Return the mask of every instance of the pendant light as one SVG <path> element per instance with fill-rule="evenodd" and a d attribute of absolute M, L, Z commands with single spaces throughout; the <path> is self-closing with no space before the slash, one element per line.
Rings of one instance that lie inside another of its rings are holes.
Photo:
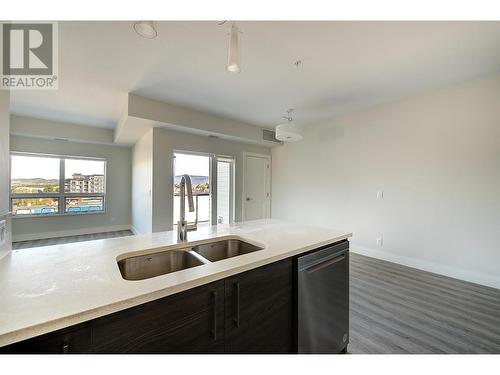
<path fill-rule="evenodd" d="M 232 22 L 231 25 L 230 36 L 229 40 L 228 53 L 228 61 L 226 69 L 232 73 L 240 73 L 240 62 L 239 39 L 239 31 L 237 26 L 235 22 Z"/>
<path fill-rule="evenodd" d="M 293 118 L 290 116 L 294 109 L 287 109 L 287 116 L 282 117 L 287 120 L 287 122 L 276 126 L 275 133 L 276 133 L 276 137 L 279 141 L 288 142 L 294 142 L 302 140 L 301 127 L 293 123 Z"/>

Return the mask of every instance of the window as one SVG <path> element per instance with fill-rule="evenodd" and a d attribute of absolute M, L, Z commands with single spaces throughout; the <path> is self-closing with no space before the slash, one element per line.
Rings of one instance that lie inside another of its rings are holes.
<path fill-rule="evenodd" d="M 232 159 L 218 158 L 217 161 L 217 224 L 227 224 L 233 221 L 233 193 L 232 189 L 233 183 L 233 171 L 234 163 Z"/>
<path fill-rule="evenodd" d="M 16 153 L 11 155 L 11 210 L 14 216 L 42 216 L 105 212 L 105 183 L 106 161 L 101 159 L 88 159 L 31 154 L 20 154 Z"/>
<path fill-rule="evenodd" d="M 179 185 L 182 175 L 186 174 L 190 175 L 192 183 L 192 188 L 195 210 L 194 212 L 189 212 L 186 208 L 186 220 L 190 223 L 205 224 L 227 224 L 233 222 L 234 198 L 234 160 L 226 157 L 218 157 L 214 155 L 193 154 L 178 152 L 174 154 L 174 200 L 173 223 L 176 226 L 180 215 L 180 206 Z M 186 197 L 186 207 L 188 207 Z"/>

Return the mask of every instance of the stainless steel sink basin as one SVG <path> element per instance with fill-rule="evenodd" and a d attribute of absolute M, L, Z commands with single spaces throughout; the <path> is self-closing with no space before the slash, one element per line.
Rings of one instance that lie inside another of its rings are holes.
<path fill-rule="evenodd" d="M 192 247 L 192 250 L 212 262 L 213 262 L 253 252 L 264 249 L 262 248 L 238 239 L 224 239 L 226 240 L 221 240 L 204 244 L 197 245 Z"/>
<path fill-rule="evenodd" d="M 197 245 L 191 245 L 187 243 L 182 244 L 182 247 L 160 250 L 149 254 L 139 255 L 132 255 L 116 261 L 122 276 L 126 280 L 142 280 L 170 273 L 179 271 L 233 257 L 254 252 L 263 249 L 263 248 L 235 238 L 225 238 Z"/>
<path fill-rule="evenodd" d="M 125 280 L 141 280 L 194 267 L 205 263 L 194 254 L 185 250 L 168 250 L 161 252 L 138 256 L 128 257 L 117 262 L 122 276 Z"/>

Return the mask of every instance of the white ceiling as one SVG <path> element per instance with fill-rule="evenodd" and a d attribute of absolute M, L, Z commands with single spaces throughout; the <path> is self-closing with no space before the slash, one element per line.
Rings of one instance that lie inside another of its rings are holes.
<path fill-rule="evenodd" d="M 133 31 L 132 22 L 60 22 L 59 27 L 59 89 L 54 91 L 16 91 L 12 93 L 12 113 L 95 126 L 114 127 L 123 110 L 128 92 L 176 104 L 183 105 L 267 127 L 271 127 L 280 121 L 287 108 L 295 108 L 295 120 L 300 123 L 311 123 L 343 113 L 434 88 L 500 71 L 500 22 L 238 22 L 241 29 L 242 71 L 238 75 L 225 72 L 229 24 L 218 26 L 216 22 L 158 22 L 159 37 L 152 40 L 141 38 Z M 304 61 L 298 71 L 293 63 L 297 58 Z"/>

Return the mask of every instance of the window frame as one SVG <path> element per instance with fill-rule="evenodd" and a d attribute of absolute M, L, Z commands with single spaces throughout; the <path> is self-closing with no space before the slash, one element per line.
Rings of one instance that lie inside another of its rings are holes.
<path fill-rule="evenodd" d="M 107 159 L 103 158 L 82 156 L 50 154 L 43 153 L 23 152 L 11 151 L 9 158 L 9 208 L 12 213 L 12 218 L 16 219 L 25 218 L 41 218 L 63 216 L 90 215 L 99 214 L 105 214 L 107 211 L 107 200 L 106 196 L 107 192 Z M 11 176 L 12 168 L 12 156 L 38 157 L 43 158 L 52 158 L 59 159 L 59 192 L 55 193 L 42 193 L 24 194 L 12 193 L 12 180 Z M 87 160 L 104 162 L 104 193 L 65 193 L 65 164 L 66 160 Z M 13 199 L 38 199 L 41 198 L 58 198 L 58 212 L 53 214 L 38 215 L 32 214 L 20 215 L 16 215 L 12 212 L 13 208 L 12 205 Z M 66 212 L 66 198 L 74 198 L 77 197 L 98 197 L 103 199 L 103 210 L 99 211 Z"/>

